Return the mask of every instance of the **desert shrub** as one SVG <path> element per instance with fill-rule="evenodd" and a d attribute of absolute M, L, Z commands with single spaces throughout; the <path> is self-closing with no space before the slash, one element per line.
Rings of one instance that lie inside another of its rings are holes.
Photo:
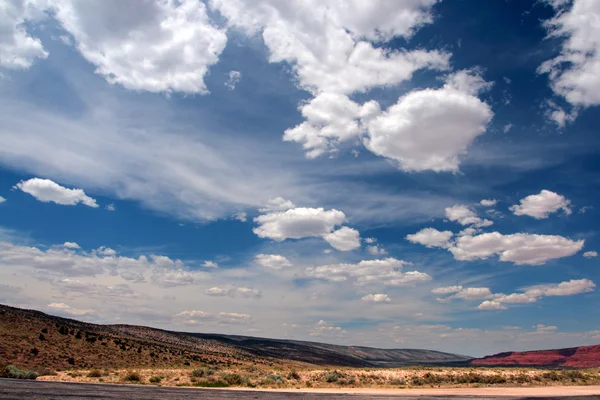
<path fill-rule="evenodd" d="M 297 380 L 300 379 L 300 376 L 297 371 L 293 370 L 287 375 L 288 380 L 289 379 Z"/>
<path fill-rule="evenodd" d="M 276 383 L 274 384 L 284 383 L 284 379 L 281 375 L 277 374 L 269 374 L 265 379 L 265 383 L 270 384 Z"/>
<path fill-rule="evenodd" d="M 542 377 L 547 380 L 554 381 L 559 381 L 560 379 L 560 378 L 559 374 L 555 371 L 551 371 L 543 374 Z"/>
<path fill-rule="evenodd" d="M 205 376 L 205 371 L 203 369 L 199 368 L 194 370 L 191 373 L 192 377 L 201 377 Z"/>
<path fill-rule="evenodd" d="M 326 382 L 330 383 L 334 383 L 338 381 L 339 380 L 339 376 L 337 372 L 333 371 L 335 372 L 330 372 L 326 373 L 324 378 Z"/>
<path fill-rule="evenodd" d="M 531 382 L 531 379 L 529 375 L 522 373 L 513 377 L 513 380 L 518 383 L 526 383 Z"/>
<path fill-rule="evenodd" d="M 239 374 L 233 373 L 223 374 L 223 380 L 229 384 L 230 385 L 234 385 L 238 386 L 243 384 L 247 382 L 246 381 L 245 377 L 244 377 Z"/>
<path fill-rule="evenodd" d="M 139 373 L 135 372 L 129 372 L 124 378 L 124 380 L 128 381 L 137 382 L 141 381 L 142 378 L 141 377 Z"/>
<path fill-rule="evenodd" d="M 87 375 L 87 376 L 91 378 L 99 378 L 103 376 L 102 372 L 98 369 L 91 369 Z"/>
<path fill-rule="evenodd" d="M 205 372 L 206 376 L 211 376 L 215 374 L 215 369 L 211 368 L 207 368 Z"/>
<path fill-rule="evenodd" d="M 411 380 L 411 384 L 416 386 L 420 386 L 425 384 L 424 380 L 420 377 L 418 376 L 413 376 Z"/>
<path fill-rule="evenodd" d="M 581 372 L 576 370 L 568 370 L 570 371 L 565 371 L 563 374 L 564 376 L 574 382 L 574 381 L 579 380 L 585 379 L 585 375 Z"/>
<path fill-rule="evenodd" d="M 149 382 L 152 383 L 156 384 L 161 383 L 162 379 L 162 377 L 160 376 L 151 376 L 153 377 L 149 378 Z"/>
<path fill-rule="evenodd" d="M 31 370 L 21 370 L 13 365 L 7 365 L 2 373 L 2 377 L 17 379 L 30 379 L 34 380 L 40 375 L 36 372 Z"/>
<path fill-rule="evenodd" d="M 230 386 L 226 382 L 222 381 L 202 381 L 196 383 L 195 386 L 202 387 L 208 387 L 219 388 L 226 387 Z"/>
<path fill-rule="evenodd" d="M 490 375 L 484 376 L 484 383 L 489 384 L 503 384 L 507 382 L 507 378 L 500 374 L 495 374 L 497 375 Z"/>

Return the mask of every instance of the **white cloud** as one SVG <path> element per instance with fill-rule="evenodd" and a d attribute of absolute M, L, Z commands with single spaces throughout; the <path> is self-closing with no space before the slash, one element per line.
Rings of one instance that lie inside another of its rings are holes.
<path fill-rule="evenodd" d="M 570 296 L 593 291 L 596 286 L 595 283 L 588 279 L 581 279 L 579 280 L 573 280 L 562 282 L 558 284 L 545 284 L 532 286 L 524 288 L 518 293 L 513 293 L 508 295 L 502 294 L 489 294 L 488 298 L 492 298 L 493 300 L 482 302 L 478 308 L 482 310 L 507 309 L 504 304 L 524 304 L 537 302 L 539 298 L 550 296 Z M 468 300 L 473 300 L 473 297 Z"/>
<path fill-rule="evenodd" d="M 582 254 L 586 258 L 594 258 L 598 256 L 598 252 L 594 251 L 588 251 Z"/>
<path fill-rule="evenodd" d="M 284 211 L 274 211 L 259 216 L 253 219 L 259 225 L 252 230 L 256 235 L 262 238 L 268 238 L 280 242 L 289 239 L 298 239 L 310 237 L 321 237 L 327 241 L 333 247 L 341 251 L 347 251 L 361 246 L 359 232 L 353 228 L 343 227 L 334 231 L 335 227 L 347 221 L 344 213 L 334 209 L 325 211 L 323 208 L 295 208 Z"/>
<path fill-rule="evenodd" d="M 315 324 L 313 328 L 309 332 L 309 336 L 332 336 L 336 337 L 338 336 L 342 336 L 346 333 L 341 327 L 332 325 L 323 320 L 321 320 Z"/>
<path fill-rule="evenodd" d="M 34 2 L 18 0 L 9 0 L 0 3 L 0 67 L 11 69 L 27 69 L 36 61 L 47 57 L 48 53 L 44 48 L 40 40 L 31 36 L 27 31 L 25 23 L 27 22 L 34 21 L 40 17 L 40 13 L 35 6 Z"/>
<path fill-rule="evenodd" d="M 376 48 L 366 40 L 387 41 L 396 36 L 410 37 L 415 29 L 432 20 L 428 10 L 437 0 L 414 0 L 400 3 L 340 3 L 324 4 L 317 1 L 294 1 L 284 2 L 269 0 L 258 1 L 242 0 L 229 1 L 211 0 L 210 6 L 220 11 L 230 25 L 241 29 L 251 35 L 260 33 L 269 51 L 269 62 L 287 62 L 291 64 L 300 86 L 312 92 L 324 92 L 348 94 L 373 87 L 395 84 L 410 78 L 415 69 L 429 67 L 439 69 L 447 68 L 449 55 L 433 51 L 416 50 L 412 52 L 393 51 L 383 48 Z"/>
<path fill-rule="evenodd" d="M 532 327 L 536 328 L 537 333 L 538 332 L 553 332 L 558 330 L 559 329 L 555 326 L 547 326 L 543 324 L 538 324 Z"/>
<path fill-rule="evenodd" d="M 478 300 L 487 299 L 493 297 L 493 295 L 490 289 L 483 287 L 478 288 L 464 288 L 451 297 L 466 300 Z"/>
<path fill-rule="evenodd" d="M 378 241 L 374 238 L 366 238 L 364 239 L 365 243 L 370 244 L 376 243 Z"/>
<path fill-rule="evenodd" d="M 383 255 L 387 254 L 387 251 L 378 245 L 370 245 L 372 246 L 367 246 L 367 249 L 368 253 L 374 256 Z"/>
<path fill-rule="evenodd" d="M 468 71 L 461 71 L 449 77 L 443 88 L 418 90 L 410 92 L 399 99 L 397 103 L 379 115 L 371 118 L 367 121 L 368 135 L 364 142 L 365 146 L 375 154 L 397 161 L 400 168 L 406 171 L 421 171 L 430 170 L 438 172 L 445 171 L 455 172 L 459 170 L 460 156 L 466 153 L 469 145 L 484 132 L 493 115 L 489 106 L 476 97 L 477 93 L 488 86 L 479 76 Z"/>
<path fill-rule="evenodd" d="M 235 292 L 238 296 L 246 298 L 259 298 L 263 295 L 262 294 L 260 290 L 248 287 L 239 287 L 235 289 Z"/>
<path fill-rule="evenodd" d="M 507 133 L 513 128 L 513 124 L 509 123 L 509 124 L 504 125 L 503 129 L 503 133 Z"/>
<path fill-rule="evenodd" d="M 98 206 L 96 200 L 86 195 L 82 189 L 69 189 L 58 184 L 48 179 L 33 178 L 26 181 L 22 181 L 16 184 L 16 187 L 26 193 L 30 194 L 38 200 L 44 202 L 53 202 L 62 205 L 74 205 L 81 203 L 90 207 L 97 208 Z"/>
<path fill-rule="evenodd" d="M 455 221 L 464 226 L 467 225 L 472 225 L 476 227 L 484 227 L 489 226 L 493 224 L 493 222 L 489 220 L 479 218 L 476 213 L 464 205 L 455 205 L 445 209 L 445 213 L 446 217 L 451 221 Z"/>
<path fill-rule="evenodd" d="M 432 292 L 430 293 L 443 295 L 446 294 L 450 294 L 459 292 L 464 288 L 460 285 L 455 285 L 457 286 L 451 286 L 436 288 L 430 291 Z"/>
<path fill-rule="evenodd" d="M 52 303 L 47 305 L 51 310 L 56 311 L 73 316 L 83 316 L 93 314 L 93 310 L 89 310 L 79 309 L 73 308 L 68 305 L 64 303 Z"/>
<path fill-rule="evenodd" d="M 480 201 L 480 205 L 484 206 L 485 207 L 492 207 L 496 205 L 497 204 L 497 200 L 493 199 L 484 199 Z"/>
<path fill-rule="evenodd" d="M 571 256 L 583 248 L 584 240 L 575 241 L 561 236 L 553 235 L 543 235 L 520 233 L 505 235 L 494 232 L 471 236 L 459 236 L 449 250 L 457 260 L 468 261 L 478 259 L 486 259 L 493 255 L 499 255 L 499 261 L 512 262 L 519 265 L 541 265 L 552 259 Z"/>
<path fill-rule="evenodd" d="M 247 214 L 244 212 L 239 212 L 235 214 L 234 213 L 233 218 L 241 222 L 246 222 L 247 220 Z"/>
<path fill-rule="evenodd" d="M 109 204 L 105 206 L 105 209 L 109 211 L 116 211 L 116 208 L 114 204 Z"/>
<path fill-rule="evenodd" d="M 548 190 L 543 190 L 538 194 L 528 196 L 520 200 L 520 204 L 511 206 L 510 209 L 514 214 L 519 216 L 526 215 L 530 216 L 536 219 L 543 219 L 548 218 L 549 214 L 562 210 L 566 215 L 570 215 L 572 212 L 570 208 L 570 201 L 563 196 Z"/>
<path fill-rule="evenodd" d="M 339 251 L 349 251 L 360 247 L 360 236 L 358 231 L 354 229 L 346 227 L 341 227 L 341 228 L 323 236 L 324 240 L 328 242 L 332 247 Z"/>
<path fill-rule="evenodd" d="M 4 203 L 6 200 L 4 197 L 0 196 L 0 204 Z"/>
<path fill-rule="evenodd" d="M 62 246 L 66 248 L 73 249 L 78 249 L 81 247 L 75 242 L 64 242 Z"/>
<path fill-rule="evenodd" d="M 410 234 L 406 236 L 406 239 L 413 243 L 416 243 L 424 245 L 429 248 L 437 247 L 446 248 L 450 246 L 450 240 L 454 234 L 450 231 L 439 231 L 434 228 L 425 228 L 420 231 L 414 234 Z"/>
<path fill-rule="evenodd" d="M 225 83 L 225 86 L 230 90 L 234 90 L 237 84 L 241 79 L 241 72 L 239 71 L 231 70 L 228 75 L 228 79 Z"/>
<path fill-rule="evenodd" d="M 281 197 L 277 197 L 268 200 L 265 207 L 259 209 L 260 212 L 267 213 L 275 211 L 284 211 L 295 208 L 297 207 L 292 202 Z"/>
<path fill-rule="evenodd" d="M 503 310 L 507 309 L 507 307 L 496 301 L 492 300 L 487 300 L 483 302 L 477 307 L 480 310 Z"/>
<path fill-rule="evenodd" d="M 373 303 L 390 303 L 391 301 L 387 294 L 369 294 L 362 297 L 362 301 Z"/>
<path fill-rule="evenodd" d="M 345 281 L 349 278 L 354 278 L 356 285 L 376 284 L 390 286 L 399 286 L 408 285 L 431 280 L 431 278 L 428 274 L 417 271 L 401 272 L 404 266 L 412 265 L 411 263 L 393 258 L 385 258 L 387 259 L 369 260 L 364 260 L 354 264 L 335 264 L 316 267 L 309 267 L 305 269 L 305 274 L 310 277 L 327 280 L 333 282 L 341 282 Z"/>
<path fill-rule="evenodd" d="M 212 261 L 208 260 L 202 263 L 202 266 L 205 268 L 218 268 L 218 264 Z"/>
<path fill-rule="evenodd" d="M 217 28 L 210 22 L 204 3 L 197 0 L 169 1 L 137 1 L 134 6 L 118 0 L 106 1 L 93 1 L 53 0 L 51 9 L 63 28 L 73 36 L 76 48 L 88 61 L 96 66 L 96 73 L 102 76 L 110 83 L 120 84 L 128 89 L 156 92 L 208 93 L 204 80 L 210 66 L 216 63 L 227 42 L 227 37 L 224 30 Z"/>
<path fill-rule="evenodd" d="M 553 91 L 558 95 L 562 96 L 575 107 L 586 107 L 600 104 L 600 32 L 600 25 L 597 21 L 600 17 L 600 3 L 595 0 L 574 0 L 572 6 L 567 1 L 554 1 L 550 3 L 558 10 L 556 16 L 546 23 L 550 37 L 564 37 L 561 52 L 558 56 L 543 63 L 538 69 L 538 73 L 548 73 Z"/>
<path fill-rule="evenodd" d="M 217 287 L 214 287 L 207 289 L 205 292 L 206 295 L 213 296 L 226 296 L 229 294 L 229 290 L 223 288 Z"/>
<path fill-rule="evenodd" d="M 195 310 L 185 310 L 175 315 L 175 318 L 182 319 L 185 324 L 190 325 L 194 325 L 199 324 L 200 319 L 202 323 L 211 322 L 225 325 L 232 324 L 242 324 L 250 322 L 251 318 L 250 314 L 240 313 L 232 313 L 224 312 L 214 313 Z"/>
<path fill-rule="evenodd" d="M 280 269 L 293 266 L 292 263 L 285 257 L 280 255 L 270 254 L 258 254 L 255 258 L 255 262 L 262 267 L 279 270 Z"/>

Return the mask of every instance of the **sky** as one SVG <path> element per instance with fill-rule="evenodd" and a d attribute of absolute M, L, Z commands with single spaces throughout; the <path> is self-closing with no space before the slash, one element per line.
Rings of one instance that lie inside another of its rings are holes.
<path fill-rule="evenodd" d="M 383 0 L 379 1 L 253 0 L 0 0 L 0 303 L 96 323 L 130 323 L 178 331 L 211 332 L 390 348 L 424 348 L 477 356 L 503 351 L 554 348 L 600 343 L 599 238 L 600 160 L 600 2 L 593 0 Z"/>

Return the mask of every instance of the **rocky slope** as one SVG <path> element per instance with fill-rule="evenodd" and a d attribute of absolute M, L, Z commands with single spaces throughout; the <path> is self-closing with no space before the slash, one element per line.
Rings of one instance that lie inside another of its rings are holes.
<path fill-rule="evenodd" d="M 213 364 L 230 366 L 237 365 L 308 364 L 334 366 L 365 367 L 387 367 L 422 364 L 444 364 L 470 361 L 469 357 L 435 351 L 411 349 L 381 349 L 365 347 L 340 346 L 321 343 L 227 335 L 174 332 L 140 326 L 118 325 L 99 325 L 48 315 L 38 311 L 21 309 L 0 305 L 0 364 L 13 363 L 23 368 L 113 368 L 136 367 L 180 367 Z"/>
<path fill-rule="evenodd" d="M 584 368 L 600 367 L 600 345 L 594 345 L 552 350 L 531 351 L 523 352 L 506 352 L 484 357 L 484 358 L 472 360 L 470 365 L 481 366 L 552 366 L 561 367 Z"/>

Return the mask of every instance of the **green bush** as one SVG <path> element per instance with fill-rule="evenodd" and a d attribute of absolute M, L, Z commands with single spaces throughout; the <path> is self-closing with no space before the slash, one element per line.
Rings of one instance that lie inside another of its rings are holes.
<path fill-rule="evenodd" d="M 161 383 L 162 379 L 162 377 L 160 376 L 151 376 L 153 377 L 149 378 L 149 382 L 155 384 Z"/>
<path fill-rule="evenodd" d="M 338 381 L 339 380 L 339 376 L 337 372 L 330 372 L 325 374 L 325 381 L 329 383 L 334 383 Z"/>
<path fill-rule="evenodd" d="M 194 370 L 193 370 L 191 374 L 193 378 L 194 377 L 203 377 L 205 375 L 205 371 L 203 369 L 199 368 Z"/>
<path fill-rule="evenodd" d="M 36 372 L 31 370 L 28 371 L 22 370 L 13 365 L 9 365 L 5 367 L 5 368 L 2 374 L 3 377 L 17 379 L 29 379 L 34 380 L 40 375 Z"/>
<path fill-rule="evenodd" d="M 233 373 L 223 374 L 223 380 L 229 384 L 230 385 L 239 386 L 246 383 L 246 378 L 238 374 Z"/>
<path fill-rule="evenodd" d="M 142 378 L 141 377 L 139 373 L 135 372 L 130 372 L 125 376 L 124 380 L 128 381 L 137 382 L 141 381 Z"/>
<path fill-rule="evenodd" d="M 103 376 L 102 372 L 98 369 L 94 369 L 90 370 L 87 376 L 91 378 L 99 378 Z"/>
<path fill-rule="evenodd" d="M 293 370 L 288 374 L 287 378 L 290 379 L 296 380 L 300 379 L 300 376 L 297 371 Z"/>

